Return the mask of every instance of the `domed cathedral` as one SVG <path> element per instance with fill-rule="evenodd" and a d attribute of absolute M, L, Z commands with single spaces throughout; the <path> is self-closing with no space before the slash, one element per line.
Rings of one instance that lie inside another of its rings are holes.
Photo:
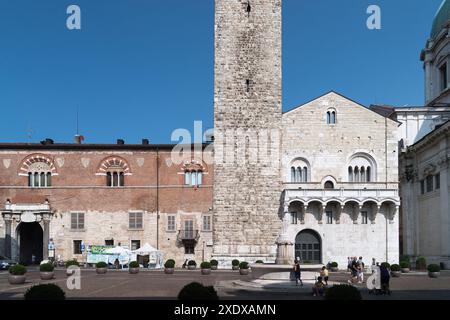
<path fill-rule="evenodd" d="M 446 268 L 450 268 L 450 199 L 449 188 L 450 178 L 449 174 L 450 154 L 449 140 L 450 126 L 450 89 L 449 85 L 450 51 L 450 0 L 444 0 L 439 8 L 434 19 L 430 35 L 420 56 L 424 66 L 425 80 L 425 99 L 424 106 L 403 108 L 390 107 L 390 117 L 402 123 L 400 130 L 400 141 L 401 151 L 399 160 L 401 197 L 402 201 L 401 214 L 401 253 L 406 256 L 413 262 L 420 256 L 426 257 L 427 263 L 437 263 Z M 387 106 L 374 106 L 378 111 L 382 109 L 389 110 Z"/>

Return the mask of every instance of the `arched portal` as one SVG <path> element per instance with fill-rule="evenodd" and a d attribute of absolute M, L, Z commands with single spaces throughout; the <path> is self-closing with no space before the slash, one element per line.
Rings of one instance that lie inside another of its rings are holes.
<path fill-rule="evenodd" d="M 38 222 L 29 223 L 21 222 L 17 228 L 18 241 L 19 249 L 19 262 L 25 265 L 38 264 L 43 260 L 43 231 L 41 227 Z"/>
<path fill-rule="evenodd" d="M 302 263 L 321 264 L 322 260 L 322 245 L 320 235 L 316 232 L 312 230 L 303 230 L 296 236 L 295 247 L 295 258 L 299 257 Z"/>

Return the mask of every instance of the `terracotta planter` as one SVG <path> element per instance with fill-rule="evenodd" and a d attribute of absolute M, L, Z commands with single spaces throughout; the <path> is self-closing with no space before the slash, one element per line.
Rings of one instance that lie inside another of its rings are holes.
<path fill-rule="evenodd" d="M 99 274 L 106 274 L 107 272 L 107 268 L 96 268 L 96 273 Z"/>
<path fill-rule="evenodd" d="M 438 278 L 440 274 L 440 272 L 429 272 L 428 275 L 430 278 Z"/>
<path fill-rule="evenodd" d="M 174 268 L 165 268 L 164 271 L 165 274 L 173 274 L 174 272 Z"/>
<path fill-rule="evenodd" d="M 410 269 L 408 268 L 402 268 L 401 271 L 403 273 L 409 273 L 410 271 Z"/>
<path fill-rule="evenodd" d="M 218 270 L 218 266 L 216 265 L 211 265 L 211 270 Z"/>
<path fill-rule="evenodd" d="M 195 270 L 196 268 L 196 266 L 194 265 L 189 265 L 188 268 L 188 270 Z"/>
<path fill-rule="evenodd" d="M 53 271 L 51 272 L 40 272 L 40 276 L 41 280 L 52 280 L 54 277 L 54 273 Z"/>
<path fill-rule="evenodd" d="M 10 274 L 8 278 L 9 283 L 13 285 L 24 284 L 26 280 L 26 275 L 14 275 Z"/>
<path fill-rule="evenodd" d="M 239 269 L 240 275 L 248 275 L 249 273 L 249 269 Z"/>
<path fill-rule="evenodd" d="M 399 278 L 401 275 L 401 271 L 391 271 L 392 278 L 393 277 Z"/>
<path fill-rule="evenodd" d="M 138 274 L 139 272 L 139 268 L 129 268 L 129 273 L 132 274 Z"/>
<path fill-rule="evenodd" d="M 211 274 L 211 270 L 210 268 L 206 269 L 201 268 L 203 269 L 201 269 L 201 274 L 203 275 L 207 275 Z"/>
<path fill-rule="evenodd" d="M 239 266 L 232 266 L 232 270 L 239 270 Z"/>

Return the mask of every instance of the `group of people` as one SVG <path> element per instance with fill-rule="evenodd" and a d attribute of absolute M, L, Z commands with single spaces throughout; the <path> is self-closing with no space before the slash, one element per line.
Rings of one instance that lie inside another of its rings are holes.
<path fill-rule="evenodd" d="M 348 269 L 351 273 L 351 278 L 348 283 L 363 283 L 364 281 L 364 275 L 365 265 L 362 257 L 356 258 L 358 257 L 348 257 Z"/>
<path fill-rule="evenodd" d="M 320 275 L 315 283 L 313 287 L 313 295 L 316 296 L 322 296 L 324 293 L 328 284 L 329 276 L 329 272 L 327 268 L 328 267 L 323 266 L 320 272 Z M 293 270 L 295 277 L 296 284 L 298 287 L 299 283 L 302 287 L 303 286 L 303 282 L 301 278 L 300 258 L 299 260 L 298 256 L 294 263 L 294 267 Z"/>

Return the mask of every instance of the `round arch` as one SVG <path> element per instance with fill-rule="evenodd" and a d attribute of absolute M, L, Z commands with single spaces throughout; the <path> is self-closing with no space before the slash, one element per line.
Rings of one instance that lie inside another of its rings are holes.
<path fill-rule="evenodd" d="M 18 248 L 19 263 L 26 265 L 39 264 L 43 259 L 43 230 L 41 226 L 38 222 L 33 222 L 29 223 L 25 222 L 20 222 L 16 229 Z"/>
<path fill-rule="evenodd" d="M 295 258 L 300 258 L 301 263 L 306 264 L 310 263 L 313 264 L 322 264 L 322 240 L 318 232 L 314 230 L 310 229 L 305 229 L 298 233 L 295 239 Z"/>

